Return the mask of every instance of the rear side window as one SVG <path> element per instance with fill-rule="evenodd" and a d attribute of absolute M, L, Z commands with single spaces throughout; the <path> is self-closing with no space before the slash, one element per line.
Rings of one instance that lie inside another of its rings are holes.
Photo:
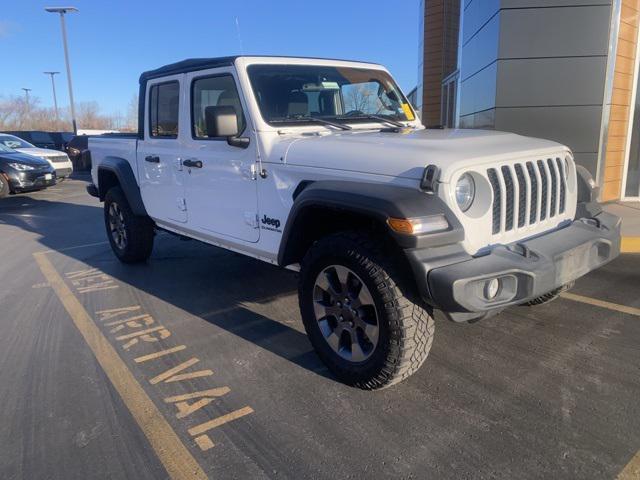
<path fill-rule="evenodd" d="M 150 136 L 155 137 L 176 138 L 178 134 L 179 96 L 180 87 L 178 81 L 154 85 L 150 89 L 149 113 L 150 119 Z"/>

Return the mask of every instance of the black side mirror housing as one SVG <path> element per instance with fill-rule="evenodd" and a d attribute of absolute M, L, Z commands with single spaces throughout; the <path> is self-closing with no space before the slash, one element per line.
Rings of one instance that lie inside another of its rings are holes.
<path fill-rule="evenodd" d="M 236 137 L 238 134 L 238 127 L 237 114 L 233 106 L 207 106 L 205 109 L 205 120 L 207 136 L 211 138 L 223 138 Z"/>

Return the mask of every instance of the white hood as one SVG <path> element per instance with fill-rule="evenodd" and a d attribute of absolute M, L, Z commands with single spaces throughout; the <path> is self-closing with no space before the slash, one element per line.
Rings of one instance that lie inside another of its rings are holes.
<path fill-rule="evenodd" d="M 46 149 L 35 147 L 29 148 L 17 148 L 16 150 L 22 153 L 40 157 L 53 157 L 66 156 L 67 153 L 56 150 Z"/>
<path fill-rule="evenodd" d="M 549 152 L 558 153 L 569 149 L 555 142 L 496 131 L 445 129 L 447 130 L 411 130 L 405 133 L 370 131 L 352 131 L 299 137 L 292 141 L 286 151 L 285 160 L 287 164 L 362 172 L 397 177 L 421 179 L 425 166 L 432 164 L 441 168 L 441 181 L 447 182 L 453 172 L 462 167 L 476 166 L 484 162 L 495 164 L 502 159 L 510 159 Z"/>

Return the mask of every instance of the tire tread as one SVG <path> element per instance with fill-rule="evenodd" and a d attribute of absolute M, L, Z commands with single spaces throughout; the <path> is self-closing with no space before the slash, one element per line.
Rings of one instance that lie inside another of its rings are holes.
<path fill-rule="evenodd" d="M 351 256 L 366 270 L 377 285 L 377 293 L 381 295 L 389 325 L 390 335 L 388 352 L 379 371 L 368 380 L 350 382 L 348 377 L 346 382 L 360 388 L 370 390 L 385 388 L 403 381 L 417 371 L 426 359 L 433 341 L 435 326 L 431 313 L 421 304 L 407 275 L 400 272 L 397 263 L 385 252 L 384 243 L 377 237 L 355 231 L 338 233 L 317 242 L 312 246 L 302 262 L 299 289 L 302 309 L 302 285 L 305 273 L 311 265 L 327 254 L 346 250 L 347 255 Z M 318 352 L 321 357 L 326 363 L 330 363 Z"/>

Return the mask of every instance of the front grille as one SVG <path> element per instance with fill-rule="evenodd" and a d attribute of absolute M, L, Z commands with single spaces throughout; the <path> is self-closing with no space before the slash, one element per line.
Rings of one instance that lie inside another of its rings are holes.
<path fill-rule="evenodd" d="M 501 224 L 501 199 L 502 195 L 501 190 L 499 184 L 498 177 L 495 169 L 489 169 L 487 172 L 493 191 L 494 195 L 494 199 L 492 207 L 492 225 L 493 223 L 492 233 L 496 234 L 500 232 Z"/>
<path fill-rule="evenodd" d="M 68 157 L 64 155 L 61 155 L 57 156 L 53 156 L 47 157 L 47 159 L 54 163 L 61 163 L 66 162 L 68 161 Z"/>
<path fill-rule="evenodd" d="M 552 219 L 564 213 L 566 208 L 566 179 L 564 162 L 559 158 L 533 161 L 487 169 L 487 174 L 493 193 L 492 218 L 492 231 L 494 235 L 535 224 Z"/>

